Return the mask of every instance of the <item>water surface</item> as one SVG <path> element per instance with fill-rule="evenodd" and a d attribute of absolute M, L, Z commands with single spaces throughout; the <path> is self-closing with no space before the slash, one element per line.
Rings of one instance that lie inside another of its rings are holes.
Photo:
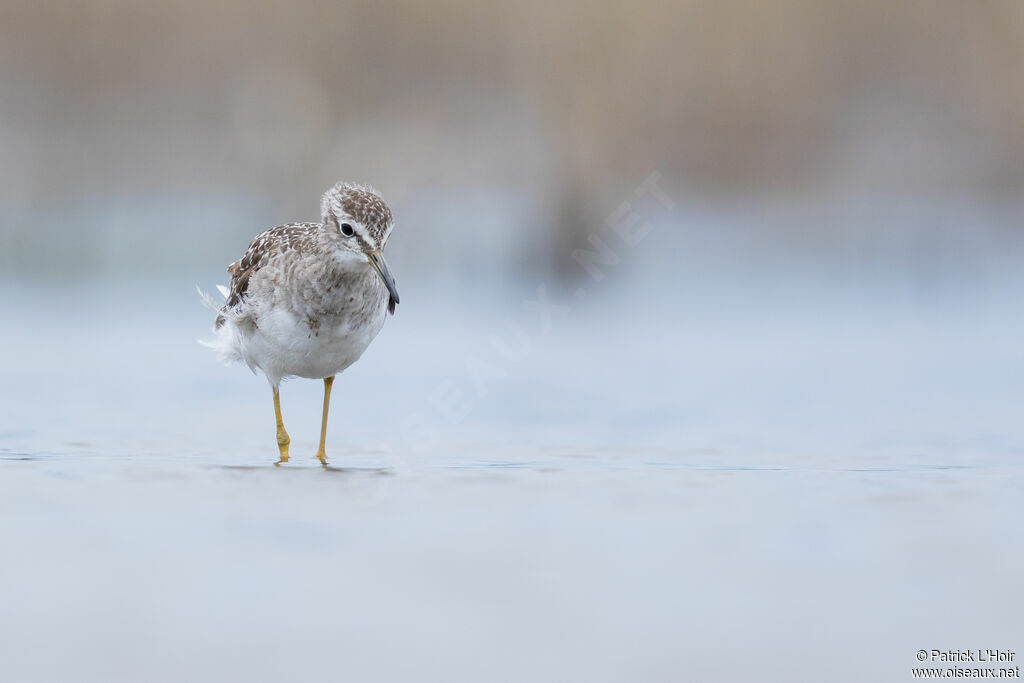
<path fill-rule="evenodd" d="M 1022 476 L 1020 325 L 999 306 L 906 307 L 773 301 L 712 307 L 684 297 L 672 311 L 610 295 L 592 305 L 563 296 L 561 314 L 547 321 L 521 305 L 531 291 L 492 297 L 488 306 L 445 306 L 411 296 L 364 357 L 335 383 L 326 469 L 313 460 L 319 424 L 320 383 L 292 381 L 282 391 L 293 461 L 277 468 L 269 388 L 243 368 L 222 368 L 195 340 L 210 324 L 187 284 L 157 282 L 51 289 L 9 285 L 3 293 L 0 419 L 0 656 L 7 681 L 215 680 L 903 680 L 919 648 L 1024 648 L 1019 581 L 1024 565 L 1019 535 Z"/>

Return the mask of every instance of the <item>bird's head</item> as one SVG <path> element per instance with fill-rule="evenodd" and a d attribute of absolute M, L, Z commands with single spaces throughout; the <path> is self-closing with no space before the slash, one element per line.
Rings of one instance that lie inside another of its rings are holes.
<path fill-rule="evenodd" d="M 321 201 L 322 222 L 329 238 L 336 247 L 362 257 L 375 269 L 386 285 L 395 304 L 399 299 L 395 284 L 382 253 L 394 225 L 391 211 L 378 192 L 370 187 L 342 182 L 335 185 L 325 192 Z"/>

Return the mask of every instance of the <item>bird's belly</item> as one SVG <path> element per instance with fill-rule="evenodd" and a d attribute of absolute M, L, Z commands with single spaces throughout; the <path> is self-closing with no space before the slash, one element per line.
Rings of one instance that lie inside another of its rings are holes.
<path fill-rule="evenodd" d="M 348 316 L 330 316 L 314 319 L 286 310 L 278 309 L 260 317 L 257 328 L 251 338 L 252 356 L 260 359 L 256 364 L 281 376 L 296 376 L 313 379 L 334 376 L 356 361 L 380 331 L 384 321 L 384 309 L 377 315 L 355 322 Z"/>

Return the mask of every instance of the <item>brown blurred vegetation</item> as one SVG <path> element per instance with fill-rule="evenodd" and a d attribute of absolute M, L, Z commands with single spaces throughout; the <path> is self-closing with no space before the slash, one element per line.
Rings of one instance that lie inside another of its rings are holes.
<path fill-rule="evenodd" d="M 847 195 L 1017 197 L 1024 179 L 1024 5 L 1016 0 L 978 2 L 862 0 L 556 2 L 479 3 L 464 0 L 264 3 L 223 0 L 186 1 L 90 0 L 57 3 L 5 0 L 0 5 L 0 180 L 5 186 L 0 215 L 11 216 L 58 202 L 122 193 L 239 193 L 269 197 L 282 219 L 312 217 L 320 190 L 337 178 L 361 178 L 385 188 L 393 199 L 431 192 L 456 194 L 467 186 L 503 187 L 538 204 L 564 238 L 574 238 L 652 170 L 659 170 L 677 194 L 725 199 L 782 195 L 830 198 Z M 27 228 L 4 220 L 6 236 Z"/>

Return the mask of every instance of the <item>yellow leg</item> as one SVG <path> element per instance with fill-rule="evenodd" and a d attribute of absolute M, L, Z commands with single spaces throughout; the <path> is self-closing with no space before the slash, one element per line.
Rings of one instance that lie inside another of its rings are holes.
<path fill-rule="evenodd" d="M 322 464 L 326 465 L 325 442 L 328 417 L 331 388 L 334 380 L 333 376 L 324 379 L 324 394 L 321 431 L 319 446 L 316 456 Z"/>
<path fill-rule="evenodd" d="M 277 464 L 288 462 L 289 458 L 289 449 L 290 439 L 284 427 L 280 405 L 279 391 L 276 387 L 272 387 L 276 421 L 277 437 L 277 442 L 279 447 L 280 459 Z"/>

